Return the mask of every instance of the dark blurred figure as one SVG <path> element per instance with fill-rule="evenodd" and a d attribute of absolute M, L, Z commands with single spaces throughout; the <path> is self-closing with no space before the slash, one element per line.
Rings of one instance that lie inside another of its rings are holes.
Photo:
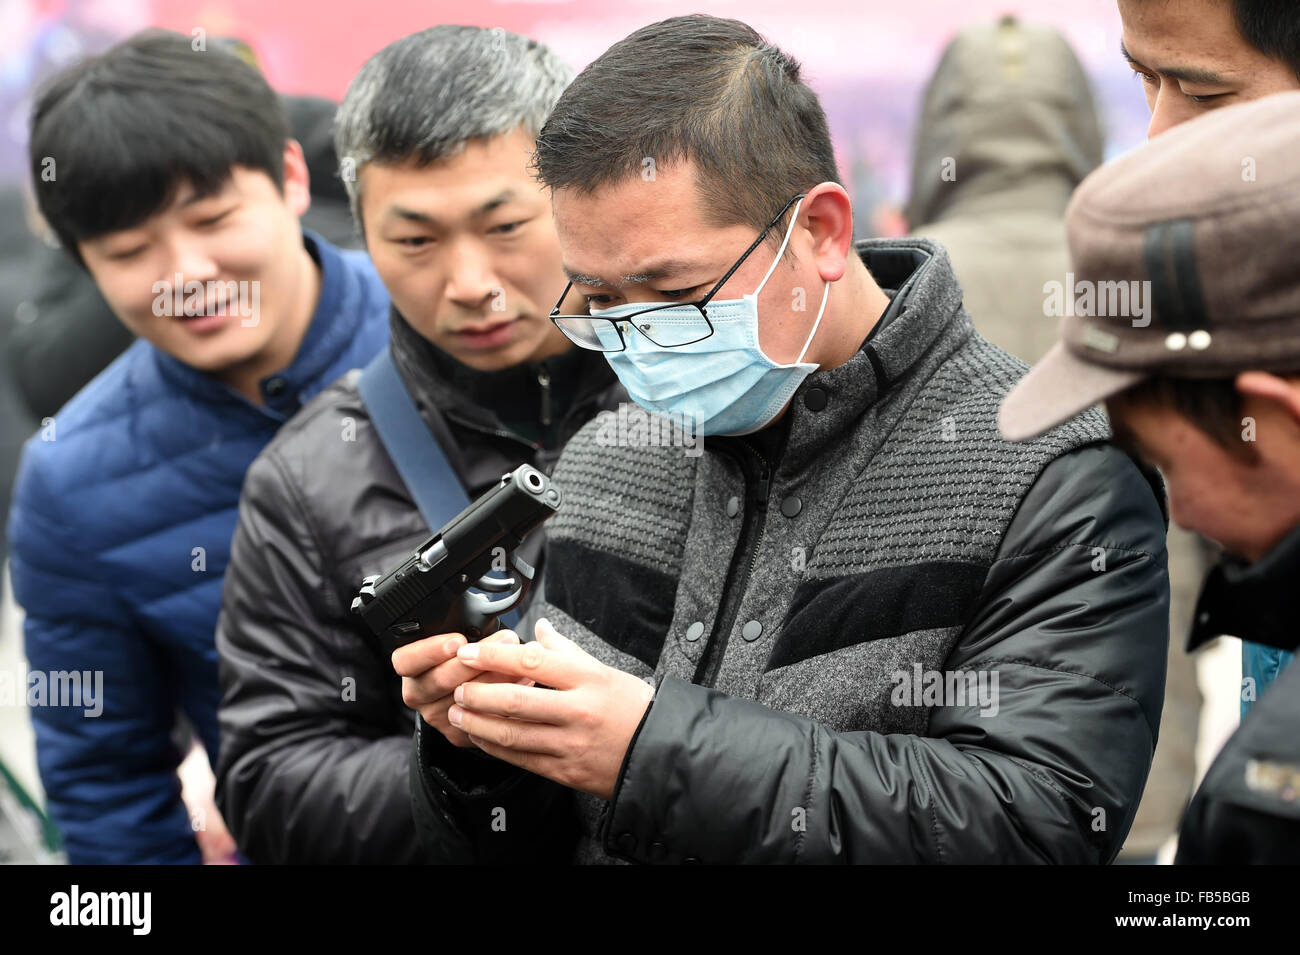
<path fill-rule="evenodd" d="M 1053 28 L 1023 25 L 1010 15 L 993 24 L 974 26 L 962 32 L 947 48 L 925 93 L 914 150 L 912 192 L 906 215 L 913 234 L 935 239 L 947 248 L 976 327 L 986 338 L 1029 363 L 1037 361 L 1055 341 L 1057 320 L 1044 314 L 1044 283 L 1063 280 L 1069 266 L 1062 218 L 1073 189 L 1103 160 L 1103 137 L 1087 78 L 1069 43 Z"/>
<path fill-rule="evenodd" d="M 7 354 L 17 325 L 28 317 L 29 305 L 25 305 L 36 265 L 37 248 L 26 225 L 24 194 L 17 188 L 0 190 L 0 359 Z M 3 573 L 7 550 L 6 525 L 9 501 L 22 444 L 35 429 L 36 425 L 12 374 L 0 373 L 0 577 Z"/>

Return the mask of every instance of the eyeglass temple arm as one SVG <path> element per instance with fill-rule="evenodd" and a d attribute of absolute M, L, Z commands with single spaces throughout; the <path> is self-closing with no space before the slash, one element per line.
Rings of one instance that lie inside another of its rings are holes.
<path fill-rule="evenodd" d="M 807 193 L 801 193 L 791 198 L 777 215 L 759 235 L 751 245 L 705 297 L 697 302 L 697 307 L 704 306 L 714 297 L 754 250 L 758 248 L 772 228 L 777 224 L 794 203 L 806 197 Z M 782 251 L 785 247 L 783 242 Z"/>

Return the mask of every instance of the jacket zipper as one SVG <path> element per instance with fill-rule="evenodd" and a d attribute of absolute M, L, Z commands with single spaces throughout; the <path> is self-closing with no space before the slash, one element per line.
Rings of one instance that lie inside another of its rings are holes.
<path fill-rule="evenodd" d="M 746 498 L 745 521 L 738 549 L 743 576 L 737 577 L 738 562 L 733 558 L 724 591 L 725 597 L 723 612 L 719 613 L 693 678 L 692 682 L 707 687 L 714 687 L 727 645 L 749 579 L 755 569 L 768 506 L 772 473 L 770 463 L 755 449 L 746 442 L 745 446 L 760 465 L 754 495 L 750 495 L 750 470 L 742 460 L 742 467 L 746 475 Z M 748 563 L 743 563 L 747 545 L 750 556 Z"/>
<path fill-rule="evenodd" d="M 543 450 L 543 444 L 530 441 L 508 430 L 490 428 L 469 420 L 452 411 L 446 411 L 442 413 L 448 420 L 480 433 L 509 439 L 525 445 L 533 450 Z M 599 390 L 592 396 L 583 398 L 574 402 L 561 424 L 565 423 L 575 414 L 584 412 L 590 407 L 595 396 L 599 395 Z M 551 424 L 553 416 L 549 391 L 550 377 L 546 375 L 545 382 L 547 389 L 543 394 L 543 407 L 542 424 Z"/>
<path fill-rule="evenodd" d="M 538 372 L 538 380 L 541 390 L 541 424 L 546 427 L 550 426 L 552 422 L 551 391 L 551 377 L 543 365 Z"/>
<path fill-rule="evenodd" d="M 524 445 L 533 450 L 540 450 L 543 446 L 539 443 L 530 441 L 512 432 L 502 429 L 495 429 L 486 427 L 462 417 L 455 413 L 450 411 L 442 413 L 449 421 L 453 421 L 462 426 L 480 433 L 509 439 Z"/>

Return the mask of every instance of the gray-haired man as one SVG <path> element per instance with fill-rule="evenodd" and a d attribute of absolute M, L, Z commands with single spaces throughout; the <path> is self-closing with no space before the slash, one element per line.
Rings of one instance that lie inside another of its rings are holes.
<path fill-rule="evenodd" d="M 502 30 L 442 25 L 404 38 L 376 53 L 353 80 L 337 117 L 336 140 L 342 174 L 369 253 L 392 298 L 392 357 L 397 373 L 469 497 L 476 496 L 521 462 L 549 472 L 566 440 L 599 411 L 626 397 L 602 355 L 574 348 L 548 319 L 548 309 L 565 282 L 548 197 L 528 169 L 535 136 L 572 74 L 545 46 Z M 255 862 L 409 862 L 418 860 L 406 773 L 414 720 L 387 652 L 354 622 L 347 608 L 363 576 L 386 571 L 430 532 L 366 412 L 354 371 L 307 406 L 253 464 L 245 482 L 218 632 L 223 693 L 217 799 L 244 854 Z M 484 763 L 489 778 L 497 766 L 445 723 L 444 765 Z M 453 657 L 462 638 L 426 650 L 430 667 Z M 519 550 L 525 561 L 539 563 L 541 538 L 534 533 Z M 455 683 L 476 675 L 464 666 Z"/>

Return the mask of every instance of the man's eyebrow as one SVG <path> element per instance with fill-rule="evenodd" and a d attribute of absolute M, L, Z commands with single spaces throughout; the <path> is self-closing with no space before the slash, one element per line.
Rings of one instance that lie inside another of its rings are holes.
<path fill-rule="evenodd" d="M 439 219 L 427 213 L 398 205 L 393 205 L 387 210 L 388 214 L 418 224 L 436 227 L 440 225 Z M 470 213 L 471 218 L 482 218 L 501 206 L 516 198 L 516 193 L 511 189 L 506 189 L 477 206 Z"/>
<path fill-rule="evenodd" d="M 226 185 L 222 184 L 204 191 L 198 191 L 191 185 L 186 186 L 190 191 L 189 195 L 185 198 L 177 203 L 176 208 L 182 209 L 207 199 L 211 199 L 219 196 L 225 191 Z"/>
<path fill-rule="evenodd" d="M 439 222 L 432 216 L 423 212 L 398 205 L 388 207 L 386 214 L 390 216 L 395 216 L 401 219 L 423 225 L 436 226 Z"/>
<path fill-rule="evenodd" d="M 652 281 L 669 277 L 701 268 L 701 264 L 677 260 L 669 260 L 657 263 L 642 271 L 622 276 L 620 284 L 642 284 Z M 605 287 L 609 284 L 602 277 L 579 273 L 570 269 L 566 266 L 564 270 L 568 278 L 576 284 L 594 287 Z"/>
<path fill-rule="evenodd" d="M 495 196 L 476 207 L 471 213 L 471 218 L 480 218 L 486 215 L 515 198 L 515 194 L 514 190 L 507 188 Z"/>
<path fill-rule="evenodd" d="M 1229 82 L 1227 78 L 1216 72 L 1202 68 L 1189 66 L 1179 67 L 1163 67 L 1149 66 L 1137 60 L 1128 50 L 1121 39 L 1120 46 L 1121 54 L 1130 65 L 1152 71 L 1175 80 L 1196 84 L 1215 85 L 1225 85 Z"/>

